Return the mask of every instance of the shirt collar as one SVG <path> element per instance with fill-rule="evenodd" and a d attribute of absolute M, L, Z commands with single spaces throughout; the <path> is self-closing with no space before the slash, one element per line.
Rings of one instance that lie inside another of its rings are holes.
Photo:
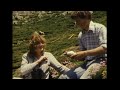
<path fill-rule="evenodd" d="M 95 31 L 93 30 L 95 30 L 94 23 L 93 21 L 90 21 L 89 30 Z"/>
<path fill-rule="evenodd" d="M 89 28 L 90 29 L 86 32 L 92 31 L 93 33 L 95 30 L 94 22 L 92 21 L 90 21 Z M 87 31 L 82 30 L 83 34 L 84 33 Z"/>

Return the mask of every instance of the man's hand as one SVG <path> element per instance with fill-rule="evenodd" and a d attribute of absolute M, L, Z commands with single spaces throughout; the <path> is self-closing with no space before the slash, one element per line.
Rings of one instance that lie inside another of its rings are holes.
<path fill-rule="evenodd" d="M 64 55 L 70 56 L 76 54 L 74 51 L 66 51 L 65 50 Z"/>
<path fill-rule="evenodd" d="M 69 56 L 72 58 L 78 60 L 80 60 L 86 57 L 87 56 L 87 52 L 85 51 L 78 51 L 80 52 L 76 52 L 76 54 Z"/>

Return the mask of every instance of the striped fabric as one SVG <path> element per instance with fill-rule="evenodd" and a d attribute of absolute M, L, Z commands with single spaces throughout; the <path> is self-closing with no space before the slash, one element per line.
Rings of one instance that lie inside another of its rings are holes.
<path fill-rule="evenodd" d="M 97 23 L 95 23 L 92 21 L 91 21 L 89 26 L 89 30 L 87 31 L 83 30 L 79 33 L 78 37 L 79 41 L 80 50 L 88 50 L 96 48 L 100 46 L 105 47 L 103 48 L 107 48 L 107 30 L 105 26 L 101 24 Z M 101 57 L 105 57 L 105 55 L 101 55 L 99 56 L 88 56 L 84 59 L 89 60 L 91 60 L 95 58 Z"/>

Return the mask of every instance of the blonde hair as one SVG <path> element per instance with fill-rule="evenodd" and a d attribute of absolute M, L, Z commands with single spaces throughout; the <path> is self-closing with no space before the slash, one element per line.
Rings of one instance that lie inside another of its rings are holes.
<path fill-rule="evenodd" d="M 41 35 L 39 35 L 41 34 L 35 31 L 32 35 L 29 42 L 29 51 L 30 49 L 29 54 L 35 54 L 35 50 L 37 46 L 38 45 L 42 45 L 43 47 L 44 48 L 45 48 L 46 42 L 45 38 Z"/>

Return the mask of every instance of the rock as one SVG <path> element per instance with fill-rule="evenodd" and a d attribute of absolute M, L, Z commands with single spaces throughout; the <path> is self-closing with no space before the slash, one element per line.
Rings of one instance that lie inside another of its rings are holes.
<path fill-rule="evenodd" d="M 61 15 L 65 16 L 66 15 L 70 14 L 74 11 L 64 11 Z"/>
<path fill-rule="evenodd" d="M 15 25 L 19 23 L 21 23 L 22 20 L 22 24 L 25 24 L 31 21 L 32 19 L 32 22 L 34 18 L 37 17 L 39 18 L 38 21 L 42 21 L 44 16 L 49 16 L 49 18 L 52 18 L 54 15 L 54 17 L 58 17 L 59 15 L 63 15 L 64 16 L 69 14 L 73 11 L 13 11 L 13 24 Z"/>
<path fill-rule="evenodd" d="M 13 21 L 13 24 L 16 25 L 18 24 L 18 21 Z"/>
<path fill-rule="evenodd" d="M 46 14 L 46 12 L 45 11 L 41 11 L 41 14 Z"/>
<path fill-rule="evenodd" d="M 67 13 L 68 12 L 63 12 L 62 14 L 64 17 Z"/>
<path fill-rule="evenodd" d="M 23 20 L 23 16 L 16 15 L 18 16 L 14 17 L 17 18 L 19 20 Z"/>
<path fill-rule="evenodd" d="M 26 19 L 25 23 L 29 22 L 27 21 Z"/>
<path fill-rule="evenodd" d="M 19 45 L 24 41 L 19 41 L 18 40 L 17 45 Z"/>
<path fill-rule="evenodd" d="M 40 12 L 38 15 L 39 18 L 42 18 L 42 14 Z"/>
<path fill-rule="evenodd" d="M 46 13 L 51 14 L 52 14 L 52 11 L 49 11 Z"/>
<path fill-rule="evenodd" d="M 14 79 L 22 79 L 24 78 L 16 77 L 11 78 Z"/>

